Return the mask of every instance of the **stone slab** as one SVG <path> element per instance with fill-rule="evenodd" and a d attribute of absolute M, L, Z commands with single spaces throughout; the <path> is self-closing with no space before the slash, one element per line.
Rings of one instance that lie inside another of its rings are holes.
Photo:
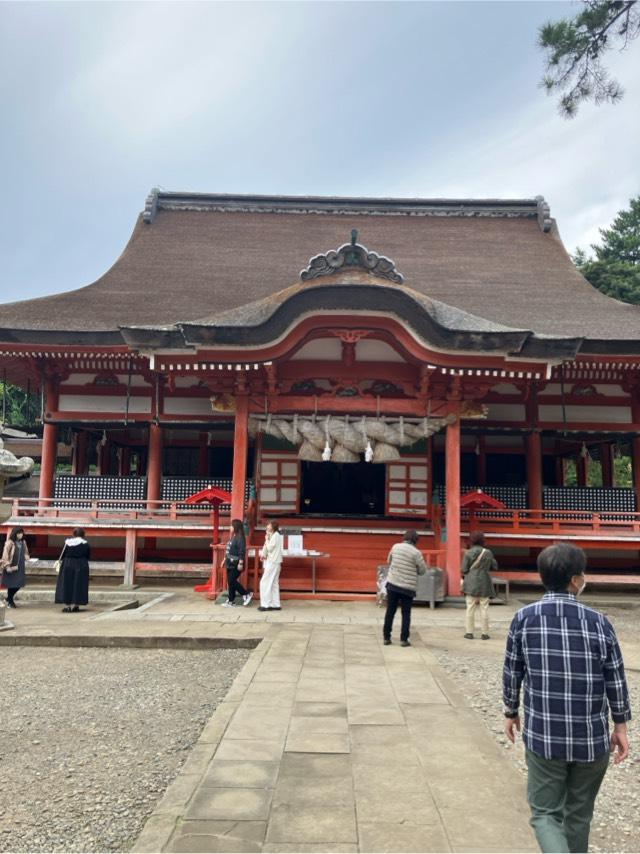
<path fill-rule="evenodd" d="M 184 818 L 204 820 L 212 819 L 217 820 L 233 820 L 238 821 L 267 820 L 273 792 L 267 789 L 243 788 L 204 788 L 200 787 L 191 801 Z"/>
<path fill-rule="evenodd" d="M 231 788 L 274 788 L 277 778 L 280 764 L 276 761 L 224 760 L 213 760 L 210 764 L 206 773 L 202 779 L 200 785 L 206 788 L 218 787 Z"/>
<path fill-rule="evenodd" d="M 329 844 L 344 843 L 358 844 L 355 810 L 352 805 L 332 805 L 330 810 L 320 809 L 314 806 L 281 804 L 273 807 L 268 824 L 266 843 L 325 843 Z"/>
<path fill-rule="evenodd" d="M 324 732 L 290 732 L 285 743 L 285 752 L 310 753 L 323 753 L 334 754 L 350 752 L 350 741 L 347 733 Z"/>

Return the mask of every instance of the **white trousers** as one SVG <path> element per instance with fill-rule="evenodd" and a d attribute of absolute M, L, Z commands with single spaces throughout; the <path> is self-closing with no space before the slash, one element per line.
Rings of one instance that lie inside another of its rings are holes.
<path fill-rule="evenodd" d="M 260 607 L 279 608 L 280 604 L 279 575 L 280 576 L 281 563 L 274 564 L 265 561 L 263 572 L 260 583 Z"/>
<path fill-rule="evenodd" d="M 489 634 L 489 613 L 490 597 L 475 597 L 466 595 L 466 633 L 473 634 L 475 630 L 475 612 L 478 607 L 480 611 L 481 623 L 481 628 L 482 634 Z"/>

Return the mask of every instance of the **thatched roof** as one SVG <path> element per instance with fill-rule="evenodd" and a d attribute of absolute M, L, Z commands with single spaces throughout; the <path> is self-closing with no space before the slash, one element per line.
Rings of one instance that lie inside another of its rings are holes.
<path fill-rule="evenodd" d="M 107 273 L 91 285 L 62 294 L 0 306 L 0 341 L 28 341 L 48 343 L 123 343 L 122 326 L 174 330 L 185 324 L 214 327 L 234 319 L 249 323 L 272 316 L 280 306 L 274 294 L 294 295 L 323 284 L 322 279 L 301 285 L 298 275 L 314 256 L 345 243 L 352 228 L 359 230 L 359 242 L 393 261 L 404 282 L 386 282 L 378 292 L 378 311 L 386 309 L 386 300 L 402 295 L 415 300 L 437 325 L 453 330 L 526 332 L 542 342 L 549 339 L 584 339 L 581 349 L 588 352 L 638 352 L 640 348 L 640 307 L 623 304 L 596 291 L 575 269 L 541 199 L 508 201 L 359 199 L 226 196 L 156 192 L 150 196 L 124 252 Z"/>

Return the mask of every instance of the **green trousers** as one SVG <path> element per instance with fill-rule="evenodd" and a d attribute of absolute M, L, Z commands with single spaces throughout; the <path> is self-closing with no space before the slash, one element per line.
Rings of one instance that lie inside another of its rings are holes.
<path fill-rule="evenodd" d="M 609 754 L 591 763 L 568 762 L 561 760 L 548 760 L 528 750 L 526 756 L 528 771 L 527 795 L 532 815 L 530 822 L 542 852 L 579 852 L 583 854 L 588 851 L 589 834 L 595 800 L 609 763 Z"/>

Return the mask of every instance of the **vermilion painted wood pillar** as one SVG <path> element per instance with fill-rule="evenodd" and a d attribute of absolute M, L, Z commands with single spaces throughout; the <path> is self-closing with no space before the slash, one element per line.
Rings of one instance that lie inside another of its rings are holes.
<path fill-rule="evenodd" d="M 461 547 L 460 528 L 460 423 L 459 418 L 452 424 L 447 425 L 445 445 L 446 486 L 446 563 L 448 578 L 449 595 L 460 595 L 460 587 Z"/>
<path fill-rule="evenodd" d="M 106 442 L 98 444 L 98 466 L 100 475 L 107 476 L 111 474 L 111 442 L 107 440 Z"/>
<path fill-rule="evenodd" d="M 542 509 L 543 505 L 542 462 L 542 445 L 540 433 L 534 432 L 526 436 L 527 481 L 528 487 L 528 500 L 529 508 L 538 510 Z"/>
<path fill-rule="evenodd" d="M 579 452 L 576 457 L 577 479 L 577 485 L 580 487 L 586 487 L 588 484 L 588 473 L 589 455 L 584 456 Z"/>
<path fill-rule="evenodd" d="M 198 458 L 198 476 L 203 477 L 207 477 L 209 473 L 209 458 L 208 433 L 204 432 L 199 433 Z"/>
<path fill-rule="evenodd" d="M 633 480 L 636 496 L 636 511 L 640 513 L 640 437 L 636 437 L 632 439 L 632 458 Z"/>
<path fill-rule="evenodd" d="M 631 444 L 633 483 L 635 488 L 636 498 L 636 511 L 640 513 L 640 437 L 633 437 Z M 634 424 L 640 423 L 640 390 L 636 390 L 632 398 L 632 404 L 631 408 L 632 414 L 632 419 Z"/>
<path fill-rule="evenodd" d="M 58 387 L 56 378 L 50 377 L 45 382 L 45 422 L 43 430 L 39 499 L 49 499 L 53 497 L 54 480 L 56 465 L 58 434 L 58 428 L 56 424 L 46 423 L 46 418 L 58 409 Z"/>
<path fill-rule="evenodd" d="M 613 449 L 613 445 L 610 443 L 605 443 L 600 446 L 601 461 L 602 481 L 602 486 L 610 488 L 615 485 L 614 480 Z"/>
<path fill-rule="evenodd" d="M 125 446 L 120 448 L 119 465 L 119 475 L 122 477 L 126 477 L 130 475 L 131 471 L 131 449 Z"/>
<path fill-rule="evenodd" d="M 88 441 L 88 436 L 87 432 L 83 430 L 76 433 L 74 450 L 72 464 L 72 474 L 77 475 L 86 475 L 88 470 L 88 459 L 87 455 Z"/>
<path fill-rule="evenodd" d="M 162 429 L 159 424 L 151 423 L 149 427 L 148 449 L 147 472 L 147 501 L 159 501 L 161 497 L 162 462 L 163 454 L 163 438 Z"/>
<path fill-rule="evenodd" d="M 249 400 L 247 395 L 237 395 L 236 402 L 234 437 L 233 471 L 231 519 L 243 519 L 245 502 L 245 487 L 247 467 L 248 441 L 248 426 Z"/>

